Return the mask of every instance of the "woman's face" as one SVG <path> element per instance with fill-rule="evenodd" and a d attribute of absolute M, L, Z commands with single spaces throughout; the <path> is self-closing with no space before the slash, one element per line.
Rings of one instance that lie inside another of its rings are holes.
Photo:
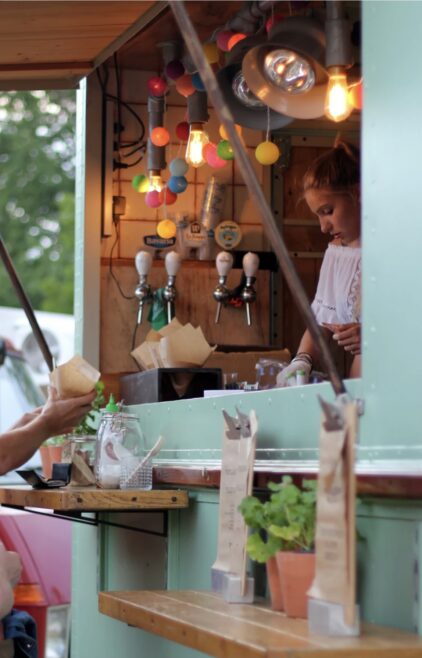
<path fill-rule="evenodd" d="M 355 247 L 360 245 L 360 202 L 358 189 L 353 193 L 336 192 L 329 189 L 308 189 L 305 194 L 305 199 L 311 211 L 318 217 L 322 233 L 329 233 L 335 239 L 340 241 L 342 245 Z"/>

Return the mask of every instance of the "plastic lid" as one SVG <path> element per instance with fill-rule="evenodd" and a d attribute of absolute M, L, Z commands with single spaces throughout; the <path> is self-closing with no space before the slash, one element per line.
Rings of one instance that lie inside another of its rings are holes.
<path fill-rule="evenodd" d="M 120 410 L 119 405 L 115 402 L 113 394 L 111 393 L 109 397 L 109 399 L 108 403 L 104 409 L 108 412 L 119 412 Z"/>

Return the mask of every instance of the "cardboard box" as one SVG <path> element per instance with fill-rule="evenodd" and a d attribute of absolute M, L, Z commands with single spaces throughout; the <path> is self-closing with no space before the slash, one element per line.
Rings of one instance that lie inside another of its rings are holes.
<path fill-rule="evenodd" d="M 272 359 L 284 362 L 290 362 L 291 356 L 288 349 L 279 349 L 277 350 L 268 350 L 243 352 L 239 351 L 233 352 L 223 352 L 215 351 L 209 356 L 204 365 L 207 368 L 220 368 L 225 373 L 238 373 L 238 382 L 246 381 L 251 384 L 256 382 L 256 364 L 261 358 Z"/>

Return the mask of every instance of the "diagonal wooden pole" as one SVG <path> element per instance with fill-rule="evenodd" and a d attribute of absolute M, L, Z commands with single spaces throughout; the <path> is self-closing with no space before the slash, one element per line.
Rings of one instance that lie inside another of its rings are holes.
<path fill-rule="evenodd" d="M 277 257 L 279 264 L 293 297 L 319 352 L 322 363 L 326 370 L 335 393 L 339 395 L 346 392 L 344 383 L 339 375 L 333 358 L 329 350 L 328 345 L 312 311 L 305 291 L 295 269 L 264 194 L 240 138 L 235 129 L 233 118 L 225 102 L 213 71 L 206 59 L 195 29 L 186 10 L 184 0 L 169 0 L 170 6 L 193 61 L 196 66 L 211 102 L 226 130 L 245 184 L 261 216 L 267 236 Z"/>
<path fill-rule="evenodd" d="M 9 254 L 1 236 L 0 237 L 0 255 L 15 291 L 32 329 L 35 338 L 50 372 L 52 372 L 54 365 L 54 360 L 43 333 L 36 318 L 30 302 L 24 290 Z"/>

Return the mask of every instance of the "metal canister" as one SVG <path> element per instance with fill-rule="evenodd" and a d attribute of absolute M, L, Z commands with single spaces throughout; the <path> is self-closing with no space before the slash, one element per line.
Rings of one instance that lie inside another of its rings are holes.
<path fill-rule="evenodd" d="M 200 215 L 200 222 L 204 228 L 208 230 L 216 227 L 221 222 L 224 207 L 226 186 L 223 183 L 219 182 L 215 176 L 211 176 L 205 189 Z"/>

